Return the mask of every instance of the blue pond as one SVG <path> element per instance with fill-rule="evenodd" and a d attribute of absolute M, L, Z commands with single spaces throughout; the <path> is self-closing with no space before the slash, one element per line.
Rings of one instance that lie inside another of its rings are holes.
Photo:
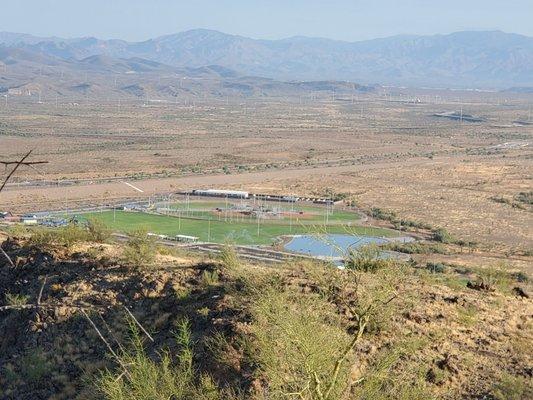
<path fill-rule="evenodd" d="M 388 242 L 389 240 L 377 237 L 360 236 L 341 234 L 326 234 L 322 235 L 310 235 L 294 236 L 284 247 L 286 250 L 302 254 L 319 257 L 324 257 L 343 258 L 351 249 L 355 249 L 370 244 L 383 244 Z"/>

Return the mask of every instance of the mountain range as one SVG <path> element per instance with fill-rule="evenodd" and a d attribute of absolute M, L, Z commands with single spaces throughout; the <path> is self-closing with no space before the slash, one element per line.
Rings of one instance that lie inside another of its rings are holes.
<path fill-rule="evenodd" d="M 137 69 L 195 69 L 214 65 L 226 78 L 238 76 L 256 76 L 283 81 L 348 81 L 371 84 L 467 88 L 500 88 L 533 86 L 533 38 L 525 36 L 497 31 L 459 32 L 447 35 L 420 36 L 406 35 L 356 42 L 346 42 L 319 38 L 295 37 L 279 40 L 260 40 L 203 29 L 198 29 L 138 42 L 129 42 L 121 40 L 103 40 L 91 37 L 70 39 L 37 37 L 30 35 L 4 32 L 0 34 L 0 62 L 9 65 L 22 57 L 35 63 L 54 64 L 83 62 L 85 69 L 92 64 L 103 64 L 116 69 L 122 62 L 124 70 L 131 70 L 133 63 Z"/>

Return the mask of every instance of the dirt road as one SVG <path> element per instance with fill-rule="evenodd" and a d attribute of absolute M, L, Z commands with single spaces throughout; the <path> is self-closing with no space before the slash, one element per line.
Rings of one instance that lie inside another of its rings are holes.
<path fill-rule="evenodd" d="M 146 197 L 156 194 L 198 188 L 238 188 L 253 191 L 280 191 L 282 181 L 302 178 L 326 176 L 330 178 L 346 172 L 356 173 L 362 171 L 381 169 L 395 169 L 411 165 L 434 165 L 448 162 L 451 157 L 433 159 L 423 158 L 415 158 L 398 162 L 382 162 L 371 164 L 276 170 L 228 175 L 224 174 L 148 179 L 127 182 L 123 181 L 65 186 L 32 187 L 28 188 L 18 187 L 11 187 L 0 195 L 0 208 L 18 212 L 33 211 L 39 211 L 55 205 L 63 205 L 67 208 L 74 203 L 102 204 L 129 197 Z"/>

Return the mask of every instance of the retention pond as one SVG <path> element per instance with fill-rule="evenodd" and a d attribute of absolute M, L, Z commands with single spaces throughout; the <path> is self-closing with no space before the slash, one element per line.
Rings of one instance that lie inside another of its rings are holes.
<path fill-rule="evenodd" d="M 415 240 L 410 237 L 382 238 L 378 237 L 341 234 L 323 234 L 321 235 L 302 235 L 294 236 L 285 244 L 284 249 L 293 252 L 326 259 L 343 259 L 351 251 L 370 244 L 380 245 L 392 242 L 409 242 Z M 385 257 L 390 256 L 390 252 L 382 252 Z"/>

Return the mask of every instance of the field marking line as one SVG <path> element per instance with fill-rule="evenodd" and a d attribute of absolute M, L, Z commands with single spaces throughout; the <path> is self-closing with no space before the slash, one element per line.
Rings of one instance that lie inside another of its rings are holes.
<path fill-rule="evenodd" d="M 145 192 L 141 189 L 135 186 L 134 185 L 124 181 L 121 182 L 128 186 L 141 193 L 143 193 Z"/>

